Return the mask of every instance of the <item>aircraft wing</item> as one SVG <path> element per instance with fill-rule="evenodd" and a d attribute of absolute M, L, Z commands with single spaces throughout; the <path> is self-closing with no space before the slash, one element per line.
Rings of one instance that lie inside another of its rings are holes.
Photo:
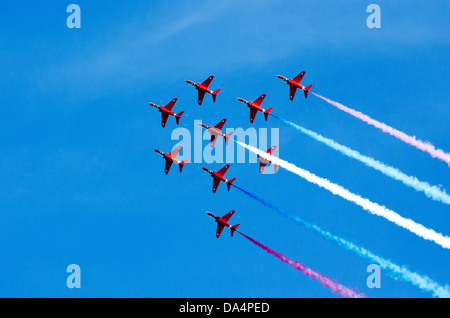
<path fill-rule="evenodd" d="M 267 162 L 265 159 L 261 158 L 260 159 L 260 174 L 263 174 L 263 172 L 266 166 Z"/>
<path fill-rule="evenodd" d="M 227 120 L 225 119 L 224 119 L 216 125 L 214 127 L 219 129 L 220 130 L 222 129 Z"/>
<path fill-rule="evenodd" d="M 203 82 L 202 85 L 203 86 L 207 88 L 208 88 L 214 77 L 215 76 L 211 76 Z"/>
<path fill-rule="evenodd" d="M 255 108 L 250 108 L 250 121 L 252 124 L 256 115 L 257 111 Z"/>
<path fill-rule="evenodd" d="M 165 112 L 161 112 L 162 116 L 161 123 L 163 128 L 164 128 L 168 119 L 169 115 L 169 114 Z"/>
<path fill-rule="evenodd" d="M 173 107 L 177 100 L 177 98 L 175 98 L 167 104 L 164 108 L 165 108 L 170 111 L 171 111 Z"/>
<path fill-rule="evenodd" d="M 220 175 L 223 176 L 226 172 L 230 166 L 229 164 L 225 166 L 218 171 L 216 172 Z"/>
<path fill-rule="evenodd" d="M 292 101 L 294 98 L 297 88 L 296 86 L 290 86 L 290 100 Z"/>
<path fill-rule="evenodd" d="M 304 71 L 301 72 L 301 73 L 296 76 L 293 80 L 297 83 L 300 83 L 302 79 L 306 72 Z"/>
<path fill-rule="evenodd" d="M 266 96 L 266 94 L 262 94 L 260 97 L 253 102 L 255 105 L 260 106 Z"/>
<path fill-rule="evenodd" d="M 165 166 L 165 172 L 166 176 L 168 174 L 170 169 L 173 162 L 172 160 L 168 159 L 166 159 Z"/>
<path fill-rule="evenodd" d="M 172 158 L 174 158 L 178 155 L 182 148 L 182 146 L 177 147 L 176 149 L 172 150 L 172 152 L 170 154 Z"/>
<path fill-rule="evenodd" d="M 214 148 L 214 146 L 216 142 L 216 136 L 215 134 L 211 134 L 211 148 Z"/>
<path fill-rule="evenodd" d="M 272 155 L 275 150 L 276 150 L 277 146 L 272 146 L 271 148 L 267 150 L 267 153 L 271 155 Z"/>
<path fill-rule="evenodd" d="M 227 213 L 227 214 L 222 217 L 222 218 L 225 222 L 229 222 L 228 221 L 234 213 L 236 211 L 234 210 L 231 211 Z"/>
<path fill-rule="evenodd" d="M 224 227 L 224 225 L 219 223 L 218 224 L 216 232 L 216 237 L 219 238 L 222 231 Z"/>
<path fill-rule="evenodd" d="M 205 92 L 204 90 L 200 90 L 199 88 L 198 93 L 198 104 L 201 105 L 204 97 L 205 96 Z"/>
<path fill-rule="evenodd" d="M 213 193 L 215 193 L 220 183 L 220 179 L 214 178 L 213 179 Z"/>

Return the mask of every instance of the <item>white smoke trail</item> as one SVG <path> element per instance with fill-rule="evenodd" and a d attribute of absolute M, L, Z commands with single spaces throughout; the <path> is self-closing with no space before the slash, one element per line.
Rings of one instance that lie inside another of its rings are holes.
<path fill-rule="evenodd" d="M 450 249 L 450 238 L 425 227 L 422 225 L 417 223 L 410 219 L 406 219 L 395 212 L 387 208 L 362 197 L 351 192 L 339 185 L 333 183 L 326 179 L 317 176 L 284 160 L 283 160 L 251 146 L 232 139 L 234 142 L 265 159 L 305 179 L 310 182 L 315 184 L 343 198 L 360 206 L 365 210 L 372 214 L 381 216 L 395 224 L 406 229 L 424 239 L 432 241 L 444 248 Z"/>
<path fill-rule="evenodd" d="M 426 196 L 436 201 L 439 201 L 446 204 L 450 204 L 450 195 L 447 194 L 445 190 L 442 190 L 436 185 L 431 186 L 429 183 L 418 180 L 416 177 L 407 175 L 396 168 L 385 164 L 372 158 L 361 154 L 357 151 L 340 144 L 333 140 L 325 137 L 315 132 L 302 127 L 294 123 L 271 114 L 272 116 L 276 118 L 306 135 L 336 150 L 349 157 L 353 158 L 378 171 L 392 178 L 401 182 L 407 186 L 411 187 L 418 191 L 424 192 Z"/>

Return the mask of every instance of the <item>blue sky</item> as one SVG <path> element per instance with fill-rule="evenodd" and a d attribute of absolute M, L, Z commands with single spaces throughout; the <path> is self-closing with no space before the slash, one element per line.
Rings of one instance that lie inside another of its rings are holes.
<path fill-rule="evenodd" d="M 159 1 L 76 1 L 81 8 L 82 29 L 67 29 L 67 3 L 50 1 L 30 2 L 5 1 L 0 16 L 0 84 L 0 254 L 0 296 L 103 297 L 335 297 L 328 290 L 238 236 L 231 239 L 226 231 L 217 241 L 214 222 L 204 214 L 208 211 L 221 215 L 236 209 L 231 224 L 240 223 L 241 231 L 276 250 L 372 297 L 430 297 L 410 284 L 391 279 L 383 272 L 381 289 L 366 288 L 368 262 L 266 208 L 233 189 L 228 193 L 223 183 L 214 195 L 211 190 L 212 179 L 200 169 L 207 164 L 187 164 L 181 175 L 174 166 L 167 177 L 163 172 L 164 162 L 152 149 L 168 150 L 177 142 L 170 139 L 176 122 L 170 117 L 165 129 L 160 127 L 160 114 L 148 106 L 149 101 L 164 105 L 177 96 L 176 112 L 185 110 L 179 126 L 193 130 L 196 118 L 214 124 L 227 117 L 227 127 L 250 127 L 248 110 L 236 98 L 253 99 L 266 92 L 265 106 L 274 106 L 274 113 L 428 182 L 450 190 L 449 168 L 443 163 L 355 119 L 312 96 L 306 100 L 299 94 L 292 103 L 288 97 L 288 87 L 275 76 L 279 74 L 291 77 L 306 69 L 305 83 L 314 85 L 313 90 L 445 150 L 450 150 L 448 100 L 449 2 L 380 1 L 382 29 L 368 29 L 366 8 L 371 1 L 284 1 L 282 5 L 277 1 Z M 257 164 L 233 164 L 226 175 L 237 178 L 236 184 L 311 222 L 413 270 L 425 274 L 444 285 L 450 283 L 449 252 L 281 169 L 277 174 L 260 176 Z M 446 235 L 450 234 L 449 207 L 386 177 L 269 118 L 267 123 L 259 113 L 253 127 L 280 128 L 280 157 Z M 200 108 L 196 103 L 196 91 L 183 80 L 201 81 L 214 74 L 213 88 L 223 88 L 214 105 L 208 95 Z M 66 288 L 66 267 L 74 262 L 82 267 L 81 290 Z M 217 171 L 223 166 L 217 163 L 206 166 Z"/>

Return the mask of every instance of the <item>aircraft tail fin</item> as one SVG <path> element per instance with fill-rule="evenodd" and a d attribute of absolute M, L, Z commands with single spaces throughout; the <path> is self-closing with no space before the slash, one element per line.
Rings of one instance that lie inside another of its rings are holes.
<path fill-rule="evenodd" d="M 180 117 L 181 117 L 184 112 L 184 111 L 181 112 L 175 115 L 177 126 L 179 123 Z"/>
<path fill-rule="evenodd" d="M 179 164 L 180 173 L 181 173 L 183 168 L 185 164 L 188 160 L 189 159 L 186 159 Z"/>
<path fill-rule="evenodd" d="M 228 133 L 230 134 L 225 135 L 224 139 L 225 137 L 225 144 L 228 145 L 229 138 L 230 138 L 233 133 L 233 132 Z"/>
<path fill-rule="evenodd" d="M 273 165 L 274 169 L 275 174 L 276 173 L 278 168 L 278 165 L 276 164 Z"/>
<path fill-rule="evenodd" d="M 311 89 L 313 85 L 312 84 L 308 86 L 307 86 L 304 91 L 305 98 L 307 98 L 308 93 L 310 89 Z"/>
<path fill-rule="evenodd" d="M 217 101 L 216 100 L 216 98 L 221 89 L 220 88 L 218 89 L 212 93 L 213 102 Z"/>
<path fill-rule="evenodd" d="M 233 237 L 233 235 L 237 228 L 240 224 L 237 224 L 231 227 L 231 237 Z"/>
<path fill-rule="evenodd" d="M 267 121 L 268 120 L 268 116 L 271 111 L 272 111 L 273 107 L 271 107 L 264 112 L 265 120 Z"/>
<path fill-rule="evenodd" d="M 227 184 L 228 191 L 230 191 L 231 186 L 232 184 L 236 179 L 237 178 L 232 178 L 234 179 L 229 180 Z"/>

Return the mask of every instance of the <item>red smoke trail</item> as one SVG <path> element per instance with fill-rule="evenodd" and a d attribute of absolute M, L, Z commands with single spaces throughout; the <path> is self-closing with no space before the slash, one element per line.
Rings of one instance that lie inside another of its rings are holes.
<path fill-rule="evenodd" d="M 404 133 L 385 124 L 373 119 L 370 117 L 358 111 L 354 110 L 339 103 L 333 101 L 325 97 L 319 95 L 315 93 L 311 92 L 312 94 L 343 111 L 385 132 L 401 140 L 406 143 L 415 147 L 418 149 L 428 153 L 434 158 L 437 158 L 445 162 L 450 166 L 450 154 L 445 152 L 440 149 L 436 149 L 432 144 L 428 142 L 424 142 L 415 138 L 415 136 L 410 136 Z"/>
<path fill-rule="evenodd" d="M 367 298 L 367 296 L 356 291 L 349 287 L 346 287 L 340 284 L 335 280 L 332 280 L 326 276 L 315 271 L 309 268 L 297 261 L 292 260 L 280 253 L 275 251 L 268 247 L 262 244 L 242 233 L 238 231 L 236 231 L 251 242 L 264 250 L 269 253 L 273 255 L 282 261 L 290 265 L 295 269 L 301 272 L 312 279 L 318 280 L 323 286 L 332 290 L 332 292 L 343 297 L 350 298 Z"/>

